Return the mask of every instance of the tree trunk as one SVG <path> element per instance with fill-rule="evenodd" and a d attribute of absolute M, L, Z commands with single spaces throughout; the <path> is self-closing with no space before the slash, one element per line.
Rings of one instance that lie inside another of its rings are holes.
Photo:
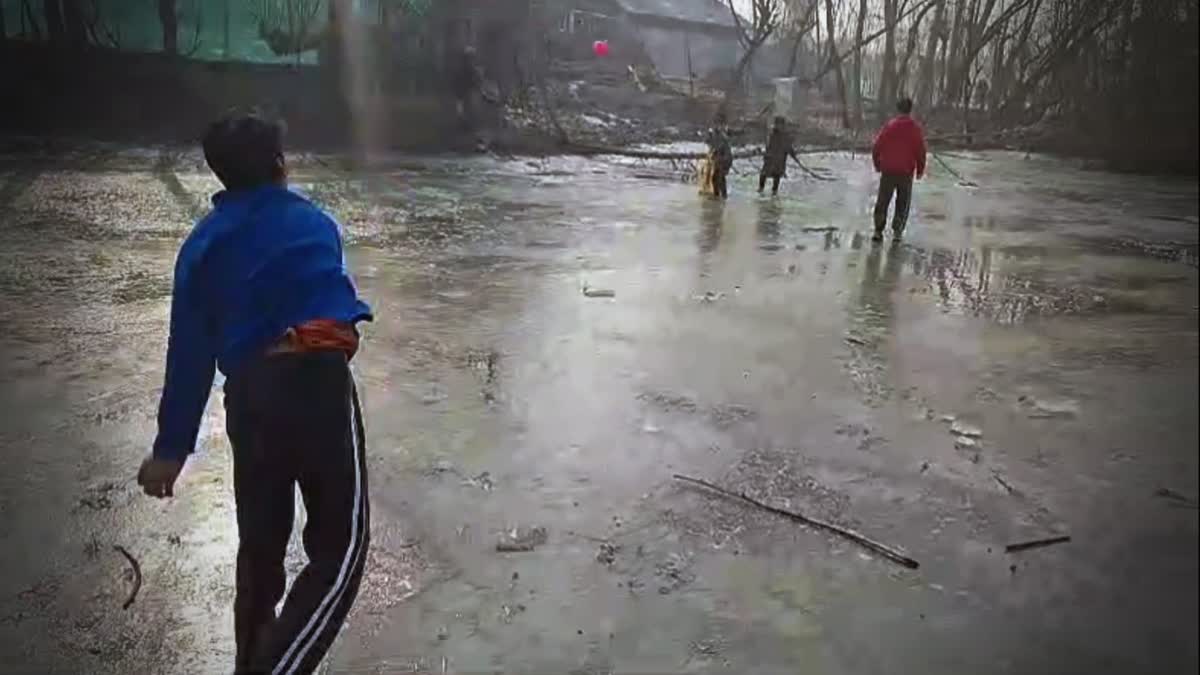
<path fill-rule="evenodd" d="M 965 109 L 969 103 L 969 86 L 970 70 L 972 59 L 970 55 L 974 30 L 974 18 L 977 12 L 978 0 L 961 0 L 964 8 L 958 40 L 949 74 L 949 95 L 951 99 L 962 103 Z"/>
<path fill-rule="evenodd" d="M 1007 36 L 1002 34 L 998 39 L 992 51 L 992 72 L 989 85 L 989 94 L 987 104 L 988 110 L 994 110 L 998 105 L 1002 89 L 1006 86 L 1005 81 L 1006 75 L 1004 71 L 1005 55 L 1005 47 L 1008 40 Z"/>
<path fill-rule="evenodd" d="M 924 53 L 921 62 L 917 95 L 917 105 L 926 110 L 931 108 L 935 86 L 934 81 L 934 69 L 938 45 L 943 31 L 945 7 L 945 0 L 939 0 L 936 5 L 934 20 L 929 32 Z"/>
<path fill-rule="evenodd" d="M 877 103 L 877 116 L 880 123 L 885 121 L 895 102 L 896 72 L 896 60 L 895 25 L 897 21 L 897 0 L 884 0 L 884 15 L 886 31 L 884 36 L 885 42 L 881 78 Z"/>
<path fill-rule="evenodd" d="M 156 0 L 162 33 L 162 39 L 163 51 L 169 55 L 178 55 L 178 18 L 176 4 L 176 0 Z"/>
<path fill-rule="evenodd" d="M 1010 4 L 1008 8 L 1003 10 L 998 18 L 989 25 L 989 21 L 997 4 L 997 0 L 988 0 L 980 13 L 979 0 L 972 0 L 971 7 L 965 32 L 964 52 L 959 60 L 961 84 L 966 90 L 963 95 L 968 104 L 971 98 L 971 90 L 977 79 L 976 73 L 972 72 L 977 58 L 984 48 L 998 37 L 1002 37 L 1008 21 L 1021 3 Z"/>
<path fill-rule="evenodd" d="M 847 103 L 847 96 L 846 85 L 840 57 L 834 37 L 836 35 L 833 0 L 826 0 L 826 18 L 829 49 L 831 64 L 835 73 L 835 78 L 841 105 L 842 126 L 846 129 L 853 129 L 850 118 L 850 112 Z"/>
<path fill-rule="evenodd" d="M 814 1 L 807 5 L 807 9 L 802 19 L 793 17 L 792 25 L 795 32 L 794 41 L 790 53 L 787 77 L 794 77 L 800 61 L 800 56 L 804 46 L 804 40 L 812 30 L 815 25 L 818 31 L 818 46 L 816 54 L 820 55 L 819 42 L 820 16 L 818 3 Z"/>
<path fill-rule="evenodd" d="M 746 72 L 749 68 L 755 52 L 760 44 L 754 43 L 750 43 L 745 49 L 742 56 L 737 63 L 732 76 L 726 87 L 724 94 L 724 100 L 729 101 L 734 93 L 744 88 L 742 86 L 745 80 Z"/>
<path fill-rule="evenodd" d="M 958 72 L 957 61 L 959 54 L 966 0 L 956 0 L 954 18 L 949 41 L 945 54 L 943 65 L 941 93 L 940 100 L 953 102 L 957 100 L 957 84 L 954 80 Z"/>
<path fill-rule="evenodd" d="M 819 7 L 818 9 L 817 19 L 815 24 L 816 36 L 816 53 L 820 59 L 820 55 L 827 53 L 823 50 L 822 35 Z"/>
<path fill-rule="evenodd" d="M 898 94 L 911 97 L 912 93 L 909 89 L 909 79 L 911 59 L 916 50 L 916 46 L 919 40 L 921 24 L 925 16 L 933 6 L 928 4 L 914 19 L 907 34 L 905 51 L 899 66 L 896 90 Z"/>
<path fill-rule="evenodd" d="M 347 0 L 330 0 L 328 4 L 328 18 L 324 41 L 320 47 L 318 59 L 321 65 L 331 67 L 339 72 L 331 73 L 336 77 L 340 77 L 340 69 L 345 27 L 344 23 L 351 15 L 351 2 Z"/>
<path fill-rule="evenodd" d="M 87 44 L 87 30 L 79 0 L 62 0 L 63 20 L 66 36 L 70 45 L 75 48 L 84 48 Z"/>
<path fill-rule="evenodd" d="M 343 55 L 345 35 L 345 21 L 349 20 L 351 7 L 349 0 L 329 0 L 327 26 L 318 50 L 318 62 L 323 82 L 324 93 L 328 114 L 339 124 L 352 124 L 350 81 L 343 69 L 344 60 Z M 348 127 L 345 132 L 350 132 Z"/>
<path fill-rule="evenodd" d="M 42 37 L 42 32 L 41 27 L 37 20 L 33 10 L 30 6 L 29 0 L 22 0 L 21 5 L 21 36 L 24 37 L 31 34 L 34 41 L 41 41 Z"/>
<path fill-rule="evenodd" d="M 862 126 L 863 117 L 862 80 L 862 63 L 863 39 L 867 6 L 867 0 L 860 0 L 856 22 L 855 37 L 855 47 L 853 56 L 852 75 L 852 85 L 854 108 L 853 119 L 856 127 Z"/>
<path fill-rule="evenodd" d="M 793 77 L 799 61 L 799 56 L 805 33 L 798 31 L 790 53 L 789 63 L 787 71 L 787 77 Z"/>
<path fill-rule="evenodd" d="M 1114 18 L 1113 14 L 1117 5 L 1098 0 L 1089 4 L 1085 11 L 1077 11 L 1059 18 L 1053 26 L 1054 38 L 1033 60 L 1032 67 L 1021 78 L 1014 91 L 1002 105 L 999 114 L 1007 119 L 1014 111 L 1024 118 L 1038 110 L 1025 111 L 1025 103 L 1034 91 L 1045 85 L 1044 80 L 1058 69 L 1065 66 L 1078 48 L 1081 39 Z M 1138 54 L 1139 50 L 1135 47 L 1134 53 Z"/>
<path fill-rule="evenodd" d="M 688 72 L 689 90 L 689 98 L 695 98 L 695 88 L 694 84 L 695 76 L 690 45 L 690 32 L 684 32 L 684 47 L 686 62 Z M 793 64 L 796 59 L 793 52 Z"/>
<path fill-rule="evenodd" d="M 949 69 L 950 55 L 950 33 L 948 15 L 947 20 L 942 26 L 943 31 L 939 39 L 940 43 L 939 55 L 935 62 L 935 68 L 933 89 L 934 107 L 945 105 L 946 96 L 945 83 L 946 76 Z"/>
<path fill-rule="evenodd" d="M 1042 4 L 1042 0 L 1034 0 L 1031 6 L 1026 9 L 1026 14 L 1022 22 L 1019 35 L 1015 38 L 1015 42 L 1009 47 L 1008 54 L 1001 71 L 1002 85 L 996 93 L 996 106 L 992 112 L 993 120 L 996 120 L 1007 101 L 1014 85 L 1022 79 L 1018 69 L 1024 70 L 1025 64 L 1029 59 L 1029 38 Z"/>
<path fill-rule="evenodd" d="M 65 40 L 65 28 L 62 15 L 60 0 L 43 0 L 43 14 L 46 25 L 46 29 L 49 40 L 53 43 L 60 44 Z"/>
<path fill-rule="evenodd" d="M 231 4 L 232 0 L 223 0 L 223 23 L 222 27 L 223 47 L 223 58 L 228 61 L 231 56 L 231 38 L 230 34 L 231 24 Z"/>

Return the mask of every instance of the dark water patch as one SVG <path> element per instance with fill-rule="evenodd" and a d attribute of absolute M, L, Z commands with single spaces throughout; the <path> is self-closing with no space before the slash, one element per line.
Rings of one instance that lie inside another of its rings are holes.
<path fill-rule="evenodd" d="M 191 218 L 196 219 L 200 217 L 206 209 L 195 198 L 181 183 L 175 171 L 179 159 L 178 154 L 161 150 L 152 170 L 153 174 L 167 189 L 170 194 Z"/>
<path fill-rule="evenodd" d="M 7 209 L 9 205 L 27 190 L 32 183 L 36 181 L 41 174 L 41 169 L 28 168 L 23 170 L 15 169 L 6 175 L 0 185 L 0 209 Z"/>
<path fill-rule="evenodd" d="M 738 424 L 753 420 L 757 417 L 756 411 L 746 406 L 737 404 L 723 404 L 703 405 L 695 398 L 686 394 L 662 390 L 644 391 L 637 396 L 638 400 L 650 405 L 664 413 L 675 413 L 687 415 L 702 413 L 712 426 L 721 430 L 726 430 Z"/>
<path fill-rule="evenodd" d="M 58 215 L 44 212 L 21 217 L 16 217 L 5 220 L 4 228 L 0 229 L 6 239 L 27 241 L 35 239 L 44 244 L 56 241 L 75 241 L 100 243 L 163 240 L 179 240 L 183 234 L 180 229 L 167 227 L 157 228 L 152 227 L 126 231 L 115 230 L 111 225 L 64 215 Z"/>
<path fill-rule="evenodd" d="M 529 272 L 541 268 L 543 264 L 533 259 L 498 253 L 463 253 L 446 255 L 438 258 L 439 269 L 448 270 L 444 274 L 458 275 L 459 274 Z M 498 283 L 503 278 L 496 278 Z"/>
<path fill-rule="evenodd" d="M 915 248 L 911 250 L 908 267 L 912 275 L 924 282 L 911 289 L 912 294 L 933 296 L 943 309 L 1006 324 L 1018 324 L 1033 318 L 1066 315 L 1100 315 L 1118 313 L 1148 313 L 1158 310 L 1134 297 L 1108 293 L 1103 281 L 1088 273 L 1084 261 L 1064 269 L 1062 258 L 1075 257 L 1069 252 L 1048 261 L 1039 247 L 1010 247 L 995 249 L 985 247 L 979 250 L 969 249 L 956 251 L 941 249 L 926 251 Z"/>
<path fill-rule="evenodd" d="M 1149 217 L 1158 220 L 1170 222 L 1177 222 L 1189 224 L 1195 226 L 1200 225 L 1200 220 L 1195 216 L 1184 216 L 1165 214 L 1156 214 Z"/>
<path fill-rule="evenodd" d="M 1037 190 L 1045 195 L 1060 200 L 1083 204 L 1093 204 L 1097 202 L 1097 197 L 1095 192 L 1091 190 L 1077 189 L 1072 189 L 1060 187 L 1040 186 Z"/>
<path fill-rule="evenodd" d="M 149 300 L 155 300 L 170 297 L 172 289 L 172 282 L 169 277 L 154 275 L 144 272 L 137 271 L 125 276 L 113 290 L 113 300 L 121 305 Z"/>
<path fill-rule="evenodd" d="M 1055 354 L 1052 363 L 1053 367 L 1069 370 L 1089 370 L 1101 365 L 1111 368 L 1129 368 L 1135 370 L 1149 370 L 1160 366 L 1167 362 L 1162 351 L 1151 345 L 1122 345 L 1118 344 L 1106 345 L 1098 345 L 1082 343 L 1077 345 L 1065 345 L 1055 350 Z"/>
<path fill-rule="evenodd" d="M 525 243 L 526 248 L 541 249 L 563 249 L 568 248 L 569 244 L 568 242 L 559 240 L 543 239 L 531 239 Z"/>
<path fill-rule="evenodd" d="M 1039 233 L 1059 226 L 1059 222 L 1051 217 L 1032 217 L 1027 214 L 1011 215 L 1002 215 L 988 214 L 980 216 L 965 216 L 961 218 L 961 225 L 965 228 L 986 232 L 1003 232 Z"/>
<path fill-rule="evenodd" d="M 1129 256 L 1138 256 L 1182 264 L 1195 268 L 1200 267 L 1200 244 L 1176 241 L 1151 242 L 1130 237 L 1081 238 L 1082 242 L 1091 249 L 1105 253 Z"/>
<path fill-rule="evenodd" d="M 1179 274 L 1146 274 L 1130 273 L 1121 276 L 1102 274 L 1096 275 L 1096 281 L 1099 285 L 1135 291 L 1149 290 L 1166 286 L 1173 286 L 1194 281 L 1196 277 Z"/>

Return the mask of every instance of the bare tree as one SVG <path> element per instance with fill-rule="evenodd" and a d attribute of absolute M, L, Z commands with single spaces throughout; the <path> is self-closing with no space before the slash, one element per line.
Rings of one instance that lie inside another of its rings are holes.
<path fill-rule="evenodd" d="M 85 21 L 90 39 L 93 44 L 119 49 L 121 48 L 121 34 L 119 22 L 109 22 L 104 19 L 100 0 L 90 0 L 85 17 Z"/>
<path fill-rule="evenodd" d="M 156 0 L 158 13 L 162 34 L 163 51 L 169 55 L 178 55 L 178 18 L 176 0 Z"/>
<path fill-rule="evenodd" d="M 935 12 L 933 22 L 928 33 L 925 49 L 920 63 L 916 96 L 917 104 L 923 109 L 927 110 L 931 108 L 935 89 L 935 65 L 939 43 L 944 42 L 946 34 L 945 17 L 945 0 L 937 0 L 935 4 Z"/>
<path fill-rule="evenodd" d="M 847 105 L 847 93 L 842 64 L 843 57 L 838 50 L 836 35 L 834 5 L 833 0 L 826 0 L 826 19 L 829 53 L 828 67 L 834 71 L 840 106 L 843 127 L 849 129 L 853 127 L 850 117 L 849 109 Z M 860 46 L 857 42 L 855 48 Z"/>
<path fill-rule="evenodd" d="M 258 0 L 251 10 L 257 22 L 259 37 L 264 40 L 273 53 L 279 56 L 294 55 L 298 58 L 304 52 L 319 48 L 325 39 L 324 29 L 320 25 L 320 18 L 324 9 L 322 0 Z"/>
<path fill-rule="evenodd" d="M 910 95 L 909 87 L 910 79 L 910 64 L 918 43 L 921 33 L 921 26 L 925 17 L 936 5 L 927 3 L 917 14 L 909 26 L 907 33 L 905 50 L 898 69 L 898 77 L 895 91 L 899 94 Z"/>
<path fill-rule="evenodd" d="M 799 57 L 804 40 L 815 28 L 818 32 L 817 37 L 817 52 L 820 53 L 819 18 L 819 0 L 789 0 L 785 5 L 785 21 L 792 36 L 792 45 L 789 51 L 790 55 L 787 73 L 789 77 L 794 75 L 799 64 Z"/>
<path fill-rule="evenodd" d="M 231 4 L 231 0 L 222 0 L 222 49 L 223 57 L 227 60 L 231 57 L 231 15 L 232 11 Z"/>
<path fill-rule="evenodd" d="M 36 42 L 42 40 L 42 31 L 40 25 L 37 21 L 34 11 L 30 5 L 28 0 L 21 0 L 21 36 L 31 35 Z"/>
<path fill-rule="evenodd" d="M 1112 21 L 1126 3 L 1135 0 L 1073 0 L 1067 8 L 1057 5 L 1045 29 L 1045 44 L 1032 58 L 1029 66 L 1021 76 L 1020 81 L 1001 108 L 1001 117 L 1021 110 L 1034 90 L 1046 84 L 1047 80 L 1056 80 L 1055 75 L 1061 70 L 1069 66 L 1083 44 L 1097 37 L 1096 31 Z M 1165 29 L 1167 21 L 1160 23 L 1147 17 L 1146 23 L 1155 22 L 1157 31 Z M 1050 107 L 1051 102 L 1042 101 L 1038 108 L 1043 109 Z M 1143 54 L 1156 51 L 1148 45 L 1142 49 Z M 1140 75 L 1149 77 L 1151 68 L 1147 67 Z M 1060 86 L 1068 83 L 1060 79 L 1053 83 Z M 1160 7 L 1152 3 L 1143 7 L 1144 11 L 1151 7 Z M 1165 0 L 1164 4 L 1170 5 L 1170 0 Z"/>
<path fill-rule="evenodd" d="M 744 51 L 735 68 L 733 75 L 726 91 L 726 102 L 731 93 L 741 84 L 756 52 L 771 36 L 779 26 L 783 13 L 782 0 L 752 0 L 750 23 L 748 30 L 734 6 L 733 0 L 726 0 L 733 19 Z"/>
<path fill-rule="evenodd" d="M 863 116 L 862 83 L 863 74 L 862 69 L 863 38 L 866 21 L 868 0 L 859 0 L 854 38 L 855 44 L 852 69 L 851 82 L 853 93 L 853 103 L 854 107 L 853 120 L 856 126 L 861 125 Z"/>
<path fill-rule="evenodd" d="M 43 0 L 43 17 L 45 21 L 47 34 L 51 43 L 60 44 L 65 41 L 65 31 L 60 0 Z"/>
<path fill-rule="evenodd" d="M 190 57 L 195 55 L 199 51 L 203 44 L 202 36 L 203 32 L 203 13 L 202 8 L 204 0 L 194 0 L 191 6 L 188 10 L 188 14 L 192 15 L 193 30 L 191 39 L 186 49 L 182 51 L 183 55 Z"/>
<path fill-rule="evenodd" d="M 828 55 L 825 62 L 817 71 L 810 81 L 817 81 L 833 70 L 832 64 L 835 62 L 842 63 L 851 56 L 856 48 L 869 45 L 885 34 L 889 26 L 893 26 L 903 21 L 913 14 L 926 8 L 938 0 L 929 0 L 925 2 L 909 6 L 898 14 L 895 22 L 887 23 L 882 27 L 864 36 L 861 41 L 856 41 L 844 50 L 830 52 L 827 48 L 822 51 Z"/>
<path fill-rule="evenodd" d="M 67 41 L 73 48 L 80 49 L 86 47 L 88 43 L 87 27 L 84 17 L 84 11 L 81 0 L 62 0 L 62 15 Z"/>
<path fill-rule="evenodd" d="M 968 106 L 973 80 L 972 73 L 977 66 L 976 61 L 981 52 L 997 38 L 1001 36 L 1010 19 L 1019 12 L 1032 4 L 1035 0 L 1016 0 L 1007 6 L 995 19 L 991 18 L 997 4 L 997 0 L 985 0 L 981 9 L 978 5 L 979 0 L 973 0 L 971 8 L 964 22 L 962 52 L 952 71 L 948 95 L 961 101 L 964 106 Z"/>
<path fill-rule="evenodd" d="M 1029 40 L 1041 8 L 1042 0 L 1035 0 L 1031 6 L 1026 9 L 1024 17 L 1019 20 L 1020 27 L 1008 49 L 1007 54 L 1001 53 L 994 57 L 1000 64 L 998 73 L 994 76 L 992 86 L 992 93 L 993 101 L 991 107 L 994 114 L 1006 99 L 1008 93 L 1014 84 L 1020 61 L 1028 58 L 1029 50 Z"/>

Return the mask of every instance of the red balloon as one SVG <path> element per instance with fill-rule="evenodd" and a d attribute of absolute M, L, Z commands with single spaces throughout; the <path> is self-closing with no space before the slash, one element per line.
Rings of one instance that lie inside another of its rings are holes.
<path fill-rule="evenodd" d="M 607 56 L 609 53 L 609 46 L 607 41 L 602 40 L 598 40 L 593 43 L 593 51 L 596 56 L 603 57 Z"/>

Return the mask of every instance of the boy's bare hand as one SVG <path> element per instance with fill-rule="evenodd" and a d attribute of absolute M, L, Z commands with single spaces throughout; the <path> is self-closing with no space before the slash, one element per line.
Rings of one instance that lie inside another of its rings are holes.
<path fill-rule="evenodd" d="M 160 498 L 173 497 L 173 487 L 184 465 L 183 461 L 156 458 L 151 456 L 144 460 L 139 470 L 137 479 L 139 484 L 148 495 Z"/>

